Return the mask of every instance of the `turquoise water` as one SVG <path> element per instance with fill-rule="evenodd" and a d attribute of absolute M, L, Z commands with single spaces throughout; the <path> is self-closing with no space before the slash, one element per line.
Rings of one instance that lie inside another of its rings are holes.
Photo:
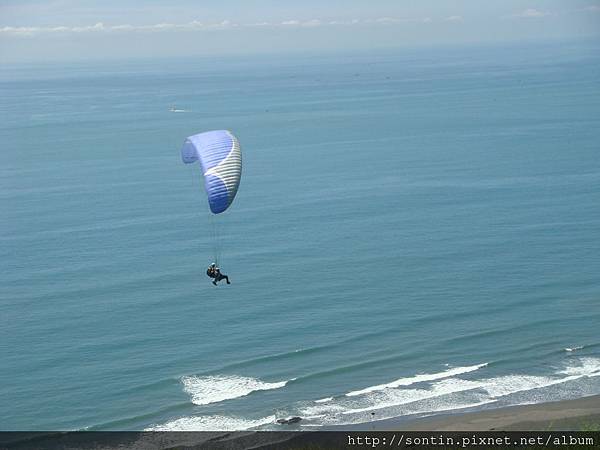
<path fill-rule="evenodd" d="M 510 47 L 448 48 L 351 54 L 295 55 L 1 68 L 0 237 L 0 428 L 6 430 L 49 429 L 275 429 L 274 418 L 301 414 L 303 427 L 358 423 L 380 418 L 580 397 L 600 392 L 600 44 L 592 41 Z M 213 256 L 214 241 L 197 170 L 182 165 L 178 151 L 186 135 L 217 128 L 229 128 L 239 137 L 244 154 L 244 177 L 233 208 L 218 219 L 222 268 L 234 284 L 213 288 L 203 271 Z"/>

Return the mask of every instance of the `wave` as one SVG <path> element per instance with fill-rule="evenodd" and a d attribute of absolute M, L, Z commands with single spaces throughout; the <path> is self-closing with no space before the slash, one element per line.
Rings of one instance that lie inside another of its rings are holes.
<path fill-rule="evenodd" d="M 343 416 L 358 415 L 387 408 L 403 406 L 452 394 L 476 389 L 480 387 L 479 383 L 475 381 L 464 380 L 457 378 L 450 378 L 432 383 L 429 388 L 411 388 L 407 389 L 389 388 L 382 390 L 372 391 L 352 397 L 343 396 L 328 402 L 315 401 L 313 405 L 308 405 L 302 409 L 302 414 L 309 416 L 324 416 L 330 419 L 336 418 L 336 422 Z M 394 413 L 389 416 L 412 414 L 418 412 L 407 407 L 399 414 Z M 486 401 L 492 401 L 489 399 L 476 398 L 475 402 Z M 452 409 L 452 405 L 444 405 L 443 410 Z M 425 408 L 424 412 L 431 411 L 431 408 Z M 365 421 L 363 415 L 360 421 Z"/>
<path fill-rule="evenodd" d="M 574 364 L 569 365 L 562 370 L 557 371 L 551 376 L 543 376 L 514 374 L 501 376 L 475 381 L 483 391 L 484 390 L 494 399 L 514 394 L 552 386 L 588 377 L 595 377 L 600 376 L 600 359 L 594 358 L 582 358 Z"/>
<path fill-rule="evenodd" d="M 283 387 L 292 380 L 276 382 L 266 382 L 253 378 L 234 375 L 231 376 L 219 375 L 213 376 L 185 376 L 180 379 L 186 392 L 190 395 L 192 403 L 199 405 L 204 405 L 242 397 L 256 391 L 260 391 L 276 389 Z"/>
<path fill-rule="evenodd" d="M 488 364 L 449 368 L 440 372 L 420 374 L 345 394 L 308 401 L 297 401 L 285 408 L 287 414 L 304 417 L 302 425 L 307 427 L 356 424 L 396 417 L 420 416 L 466 409 L 485 407 L 494 404 L 501 406 L 556 400 L 557 390 L 542 390 L 552 386 L 592 377 L 600 377 L 600 357 L 569 357 L 563 366 L 546 375 L 512 373 L 494 376 L 464 379 L 462 375 L 475 372 Z M 266 382 L 252 377 L 216 375 L 182 377 L 182 384 L 195 405 L 205 405 L 248 395 L 255 391 L 277 389 L 283 387 L 290 381 Z M 249 418 L 219 415 L 181 417 L 147 429 L 153 431 L 224 431 L 258 429 L 271 429 L 275 426 L 276 416 Z"/>
<path fill-rule="evenodd" d="M 258 419 L 248 419 L 237 417 L 215 415 L 213 416 L 192 416 L 179 418 L 165 423 L 148 427 L 143 431 L 236 431 L 247 430 L 255 428 L 275 422 L 276 416 L 270 416 Z"/>
<path fill-rule="evenodd" d="M 570 377 L 562 378 L 555 378 L 543 376 L 523 375 L 507 375 L 482 381 L 480 387 L 486 391 L 492 398 L 499 398 L 518 393 L 551 386 L 556 384 L 560 384 L 575 379 Z"/>
<path fill-rule="evenodd" d="M 430 374 L 421 374 L 406 378 L 401 378 L 392 382 L 384 384 L 373 386 L 360 390 L 350 392 L 344 395 L 351 397 L 365 394 L 376 391 L 379 391 L 391 388 L 396 388 L 402 386 L 408 386 L 417 383 L 437 380 L 475 371 L 483 367 L 487 366 L 488 363 L 481 364 L 470 366 L 453 368 L 442 372 Z"/>
<path fill-rule="evenodd" d="M 600 359 L 591 357 L 583 357 L 577 360 L 577 364 L 568 366 L 563 370 L 562 370 L 557 373 L 564 374 L 571 376 L 588 377 L 593 377 L 600 376 Z"/>
<path fill-rule="evenodd" d="M 365 394 L 362 398 L 358 397 L 351 398 L 343 397 L 332 403 L 319 405 L 315 404 L 306 407 L 300 412 L 306 416 L 319 417 L 319 425 L 342 425 L 362 423 L 375 419 L 379 420 L 402 416 L 408 416 L 477 407 L 498 401 L 481 393 L 473 392 L 478 388 L 478 384 L 467 380 L 449 379 L 436 382 L 428 389 L 397 389 L 393 388 L 386 391 L 378 391 Z"/>
<path fill-rule="evenodd" d="M 504 398 L 503 404 L 528 403 L 531 397 L 527 392 L 577 380 L 588 377 L 600 377 L 600 359 L 591 357 L 569 362 L 567 366 L 547 376 L 519 374 L 511 374 L 471 380 L 462 379 L 457 375 L 475 371 L 483 365 L 456 368 L 437 373 L 416 375 L 358 391 L 334 398 L 327 398 L 314 401 L 300 409 L 301 415 L 319 417 L 320 425 L 339 425 L 361 423 L 372 420 L 377 410 L 377 419 L 420 414 L 418 415 L 475 407 L 495 403 Z M 533 397 L 535 402 L 552 400 L 551 393 L 547 398 L 536 393 Z M 423 383 L 424 386 L 410 387 L 416 383 Z M 516 398 L 506 398 L 517 394 Z"/>
<path fill-rule="evenodd" d="M 342 414 L 352 414 L 366 412 L 393 406 L 398 406 L 460 392 L 472 390 L 478 388 L 479 384 L 476 382 L 455 378 L 451 378 L 433 384 L 431 389 L 394 389 L 382 395 L 373 395 L 368 399 L 371 405 L 361 408 L 349 409 Z"/>
<path fill-rule="evenodd" d="M 564 348 L 564 351 L 568 352 L 572 352 L 583 349 L 584 348 L 583 344 L 582 346 L 578 346 L 570 348 L 571 347 L 568 347 Z"/>

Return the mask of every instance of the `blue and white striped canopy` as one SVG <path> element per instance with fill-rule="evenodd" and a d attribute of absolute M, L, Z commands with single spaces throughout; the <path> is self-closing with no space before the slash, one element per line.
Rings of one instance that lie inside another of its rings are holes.
<path fill-rule="evenodd" d="M 208 198 L 210 210 L 215 214 L 223 213 L 232 203 L 236 195 L 240 182 L 242 167 L 241 149 L 238 141 L 233 134 L 226 130 L 215 130 L 194 135 L 187 138 L 181 150 L 182 159 L 185 165 L 199 161 L 204 178 L 205 188 Z"/>

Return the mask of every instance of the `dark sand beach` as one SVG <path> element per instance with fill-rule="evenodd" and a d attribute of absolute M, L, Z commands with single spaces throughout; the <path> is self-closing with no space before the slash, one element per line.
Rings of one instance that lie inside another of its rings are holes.
<path fill-rule="evenodd" d="M 373 429 L 379 431 L 403 430 L 410 431 L 529 431 L 566 430 L 576 431 L 585 430 L 600 430 L 600 395 L 596 395 L 577 399 L 535 404 L 514 406 L 459 414 L 455 413 L 438 415 L 406 421 L 400 418 L 377 421 L 355 429 Z"/>

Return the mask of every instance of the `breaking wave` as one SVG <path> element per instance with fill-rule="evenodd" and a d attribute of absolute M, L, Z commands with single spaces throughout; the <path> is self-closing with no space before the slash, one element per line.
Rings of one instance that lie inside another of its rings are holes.
<path fill-rule="evenodd" d="M 564 348 L 564 351 L 568 352 L 572 352 L 583 349 L 584 348 L 583 344 L 582 346 L 570 347 L 568 347 Z"/>
<path fill-rule="evenodd" d="M 184 376 L 181 380 L 185 391 L 190 395 L 192 403 L 199 405 L 204 405 L 242 397 L 256 391 L 260 391 L 276 389 L 284 387 L 289 381 L 271 382 L 265 382 L 255 378 L 232 375 L 233 376 L 216 375 L 214 376 Z"/>
<path fill-rule="evenodd" d="M 213 416 L 192 416 L 179 418 L 159 425 L 155 425 L 145 429 L 145 431 L 238 431 L 251 429 L 275 422 L 275 416 L 266 417 L 259 419 L 247 419 L 235 417 L 215 415 Z"/>
<path fill-rule="evenodd" d="M 567 392 L 577 393 L 577 384 L 557 390 L 551 386 L 594 377 L 600 377 L 600 358 L 590 357 L 569 358 L 563 366 L 546 375 L 511 373 L 493 376 L 482 370 L 487 364 L 450 368 L 444 371 L 433 373 L 419 374 L 344 394 L 311 400 L 296 401 L 286 407 L 282 405 L 282 414 L 303 417 L 300 427 L 312 427 L 356 424 L 397 417 L 427 415 L 444 412 L 485 407 L 493 404 L 500 406 L 551 401 Z M 254 378 L 239 376 L 195 376 L 181 378 L 185 389 L 195 405 L 205 405 L 244 396 L 256 391 L 277 389 L 285 386 L 289 381 L 267 382 Z M 266 411 L 257 418 L 249 418 L 220 415 L 203 415 L 183 417 L 147 428 L 153 431 L 216 431 L 281 429 L 276 423 L 277 415 L 262 417 Z"/>
<path fill-rule="evenodd" d="M 381 419 L 408 415 L 423 414 L 477 407 L 501 401 L 505 404 L 516 404 L 511 400 L 504 400 L 509 396 L 520 395 L 516 402 L 531 402 L 527 392 L 589 377 L 600 377 L 600 358 L 582 358 L 547 376 L 513 374 L 477 379 L 462 379 L 458 375 L 476 371 L 486 364 L 450 369 L 444 372 L 418 375 L 371 387 L 333 398 L 320 399 L 305 405 L 299 412 L 306 416 L 319 417 L 320 425 L 336 425 L 362 423 L 376 418 Z M 417 383 L 422 383 L 417 387 L 410 386 Z M 539 403 L 541 398 L 534 396 Z M 548 398 L 542 401 L 552 400 Z"/>
<path fill-rule="evenodd" d="M 371 392 L 383 390 L 391 388 L 396 388 L 402 386 L 408 386 L 417 383 L 437 380 L 475 371 L 483 367 L 487 366 L 487 362 L 482 364 L 464 367 L 458 367 L 450 369 L 446 371 L 432 374 L 421 374 L 413 376 L 414 377 L 401 378 L 390 383 L 373 386 L 360 390 L 347 393 L 346 396 L 356 396 L 366 394 Z"/>

